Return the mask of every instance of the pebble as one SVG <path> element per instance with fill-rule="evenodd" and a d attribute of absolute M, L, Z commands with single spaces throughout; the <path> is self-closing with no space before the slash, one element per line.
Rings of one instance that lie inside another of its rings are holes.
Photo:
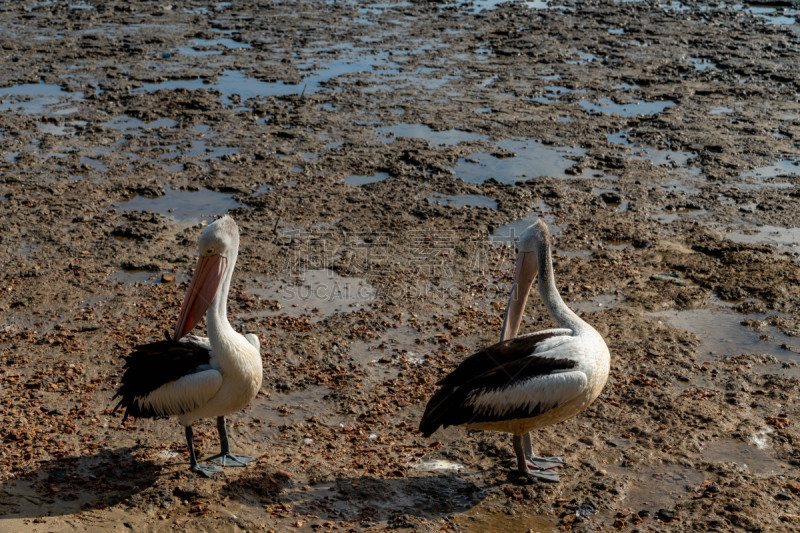
<path fill-rule="evenodd" d="M 675 511 L 663 509 L 659 509 L 656 513 L 655 517 L 665 521 L 670 521 L 675 519 Z"/>

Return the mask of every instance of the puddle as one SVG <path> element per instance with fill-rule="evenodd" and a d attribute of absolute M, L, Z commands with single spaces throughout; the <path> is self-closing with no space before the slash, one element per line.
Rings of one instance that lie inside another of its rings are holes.
<path fill-rule="evenodd" d="M 109 171 L 109 167 L 105 164 L 99 160 L 87 157 L 80 157 L 80 163 L 87 165 L 91 167 L 96 170 L 103 172 Z"/>
<path fill-rule="evenodd" d="M 351 175 L 344 178 L 344 182 L 352 186 L 360 186 L 368 184 L 380 182 L 386 180 L 392 176 L 388 173 L 384 172 L 379 172 L 372 175 Z"/>
<path fill-rule="evenodd" d="M 203 89 L 216 90 L 222 93 L 221 101 L 226 106 L 233 105 L 232 95 L 238 95 L 243 103 L 252 98 L 277 97 L 295 94 L 313 94 L 326 87 L 323 85 L 340 76 L 373 71 L 377 67 L 387 68 L 392 65 L 387 52 L 372 53 L 370 50 L 351 47 L 343 50 L 354 57 L 342 57 L 323 65 L 315 66 L 299 83 L 293 84 L 281 81 L 269 82 L 246 76 L 242 71 L 227 69 L 214 81 L 207 83 L 198 78 L 190 80 L 172 80 L 156 83 L 145 83 L 133 92 L 149 92 L 165 89 L 173 90 L 179 88 L 191 90 Z"/>
<path fill-rule="evenodd" d="M 535 140 L 525 139 L 508 139 L 497 143 L 495 155 L 487 153 L 476 153 L 459 160 L 454 172 L 456 177 L 471 183 L 482 183 L 491 177 L 502 183 L 513 184 L 519 181 L 545 176 L 568 177 L 565 171 L 575 165 L 575 159 L 585 155 L 586 151 L 580 148 L 551 146 Z"/>
<path fill-rule="evenodd" d="M 800 254 L 800 227 L 787 228 L 783 227 L 768 225 L 759 225 L 746 230 L 733 230 L 725 232 L 725 237 L 733 242 L 745 244 L 769 244 L 790 252 L 796 255 Z"/>
<path fill-rule="evenodd" d="M 260 287 L 250 286 L 248 292 L 262 299 L 277 301 L 281 309 L 274 311 L 258 312 L 258 316 L 273 316 L 281 314 L 296 317 L 303 315 L 311 315 L 313 323 L 338 313 L 349 313 L 364 308 L 369 308 L 377 295 L 376 289 L 363 279 L 352 277 L 342 277 L 328 269 L 306 270 L 301 276 L 274 281 Z"/>
<path fill-rule="evenodd" d="M 685 208 L 669 212 L 655 214 L 651 215 L 652 218 L 662 224 L 668 225 L 680 219 L 685 219 L 689 218 L 693 219 L 705 216 L 710 213 L 704 209 L 691 209 Z"/>
<path fill-rule="evenodd" d="M 213 40 L 201 39 L 193 39 L 189 41 L 189 46 L 178 47 L 178 52 L 185 55 L 196 56 L 221 55 L 226 50 L 249 49 L 254 48 L 248 43 L 240 42 L 230 38 L 222 38 Z"/>
<path fill-rule="evenodd" d="M 785 471 L 781 467 L 784 463 L 771 456 L 763 449 L 757 446 L 734 440 L 726 440 L 707 444 L 699 454 L 704 462 L 717 463 L 735 463 L 743 470 L 756 474 L 776 474 Z"/>
<path fill-rule="evenodd" d="M 547 532 L 558 531 L 558 519 L 536 515 L 528 512 L 524 513 L 506 513 L 499 506 L 493 510 L 480 507 L 475 507 L 452 517 L 457 526 L 457 531 L 480 533 L 491 532 Z"/>
<path fill-rule="evenodd" d="M 74 107 L 74 102 L 83 100 L 83 93 L 79 92 L 72 93 L 65 91 L 58 85 L 41 82 L 34 84 L 21 84 L 8 87 L 0 88 L 0 111 L 13 111 L 25 114 L 37 114 L 49 116 L 61 116 L 77 112 L 78 108 Z"/>
<path fill-rule="evenodd" d="M 460 6 L 468 8 L 469 12 L 476 14 L 496 9 L 502 4 L 514 2 L 523 5 L 529 9 L 547 9 L 552 8 L 559 9 L 563 9 L 563 6 L 551 6 L 548 0 L 532 0 L 524 1 L 504 0 L 478 0 L 470 1 L 461 0 L 456 3 Z"/>
<path fill-rule="evenodd" d="M 103 123 L 103 126 L 119 130 L 152 129 L 164 127 L 165 128 L 174 128 L 178 123 L 174 119 L 162 118 L 147 123 L 137 118 L 126 115 L 125 114 Z"/>
<path fill-rule="evenodd" d="M 248 408 L 248 416 L 252 416 L 255 423 L 264 426 L 266 432 L 270 432 L 268 427 L 281 426 L 290 426 L 303 423 L 310 418 L 315 417 L 318 421 L 331 427 L 337 427 L 341 424 L 347 422 L 345 416 L 336 414 L 337 408 L 335 403 L 325 398 L 332 392 L 327 386 L 311 385 L 286 393 L 272 390 L 268 396 L 256 398 Z M 301 357 L 292 353 L 282 355 L 290 360 L 296 358 L 299 365 Z"/>
<path fill-rule="evenodd" d="M 707 309 L 672 310 L 649 314 L 661 323 L 667 323 L 674 328 L 688 331 L 702 339 L 696 350 L 699 362 L 707 362 L 714 359 L 752 353 L 772 355 L 784 362 L 800 362 L 797 353 L 780 348 L 784 344 L 800 348 L 800 339 L 786 335 L 777 328 L 766 323 L 761 333 L 741 324 L 744 319 L 764 320 L 767 315 L 757 314 L 742 314 L 723 308 Z M 761 340 L 763 335 L 768 340 Z"/>
<path fill-rule="evenodd" d="M 703 473 L 692 468 L 673 465 L 662 465 L 654 467 L 632 468 L 614 467 L 608 469 L 616 474 L 624 476 L 632 482 L 620 503 L 635 512 L 647 510 L 653 515 L 660 509 L 673 509 L 678 501 L 684 498 L 689 498 L 693 494 L 692 489 L 703 483 L 704 477 Z"/>
<path fill-rule="evenodd" d="M 709 110 L 709 114 L 712 115 L 720 115 L 733 113 L 735 110 L 732 108 L 725 106 L 719 106 L 713 108 Z"/>
<path fill-rule="evenodd" d="M 629 148 L 631 153 L 630 158 L 637 160 L 646 160 L 657 166 L 668 166 L 671 168 L 680 168 L 690 175 L 698 175 L 701 171 L 700 167 L 690 167 L 690 161 L 697 158 L 697 154 L 693 152 L 674 150 L 651 148 L 638 145 L 628 139 L 628 132 L 625 131 L 607 135 L 607 139 L 610 144 L 625 146 Z"/>
<path fill-rule="evenodd" d="M 622 303 L 617 296 L 610 294 L 605 294 L 601 295 L 595 296 L 587 300 L 579 302 L 572 302 L 568 303 L 568 306 L 578 313 L 589 313 L 612 309 L 619 306 Z"/>
<path fill-rule="evenodd" d="M 523 219 L 515 221 L 500 227 L 490 237 L 490 243 L 500 246 L 516 246 L 517 241 L 522 232 L 539 219 L 543 219 L 547 224 L 551 235 L 556 236 L 561 232 L 562 228 L 558 225 L 554 223 L 554 219 L 551 208 L 545 203 L 540 201 L 534 206 L 534 210 L 527 215 Z"/>
<path fill-rule="evenodd" d="M 189 147 L 185 149 L 180 149 L 161 156 L 162 159 L 170 159 L 180 157 L 197 158 L 201 158 L 206 161 L 211 160 L 218 160 L 227 155 L 239 154 L 239 148 L 230 146 L 210 145 L 204 140 L 192 140 Z M 176 148 L 176 146 L 172 146 L 167 148 Z"/>
<path fill-rule="evenodd" d="M 564 95 L 576 93 L 585 93 L 586 91 L 582 89 L 581 90 L 571 89 L 561 86 L 545 86 L 543 88 L 544 94 L 530 98 L 534 101 L 544 103 L 548 103 L 557 101 Z"/>
<path fill-rule="evenodd" d="M 589 113 L 610 115 L 615 114 L 625 117 L 642 116 L 650 116 L 655 115 L 676 104 L 671 101 L 665 101 L 647 102 L 640 100 L 627 104 L 618 104 L 609 98 L 604 98 L 599 100 L 595 103 L 588 100 L 581 100 L 577 103 Z"/>
<path fill-rule="evenodd" d="M 37 125 L 37 129 L 42 133 L 54 135 L 59 136 L 65 136 L 71 133 L 66 125 L 60 125 L 48 123 L 42 123 Z"/>
<path fill-rule="evenodd" d="M 687 62 L 694 67 L 696 71 L 701 72 L 706 70 L 710 68 L 711 69 L 717 70 L 717 66 L 712 62 L 706 59 L 698 58 L 691 58 L 687 58 Z"/>
<path fill-rule="evenodd" d="M 496 210 L 498 206 L 497 200 L 481 195 L 470 194 L 464 195 L 446 195 L 439 193 L 434 193 L 427 198 L 429 203 L 435 205 L 439 205 L 455 207 L 478 207 Z"/>
<path fill-rule="evenodd" d="M 477 141 L 485 141 L 489 139 L 485 135 L 453 129 L 440 131 L 436 131 L 425 125 L 421 124 L 399 124 L 397 125 L 375 128 L 380 136 L 380 141 L 386 143 L 392 142 L 397 138 L 403 137 L 410 138 L 419 138 L 424 139 L 436 146 L 454 146 L 462 142 Z"/>
<path fill-rule="evenodd" d="M 139 195 L 127 201 L 111 204 L 119 211 L 125 212 L 132 211 L 149 211 L 158 213 L 178 223 L 196 224 L 203 220 L 210 220 L 216 216 L 224 214 L 229 210 L 241 206 L 232 195 L 204 189 L 197 191 L 187 191 L 175 189 L 168 189 L 164 195 L 157 198 L 149 198 Z"/>
<path fill-rule="evenodd" d="M 565 62 L 569 64 L 582 65 L 587 65 L 596 61 L 599 59 L 595 54 L 585 52 L 577 51 L 574 48 L 570 51 L 573 53 L 577 53 L 580 59 L 576 60 L 570 60 Z"/>
<path fill-rule="evenodd" d="M 423 517 L 437 522 L 447 520 L 473 508 L 486 497 L 486 491 L 457 473 L 449 472 L 432 475 L 419 472 L 414 476 L 395 479 L 357 475 L 349 477 L 343 476 L 331 483 L 321 483 L 306 487 L 285 490 L 282 495 L 290 503 L 292 508 L 303 515 L 338 521 L 345 520 L 358 522 L 361 526 L 360 530 L 384 530 L 379 524 L 386 520 L 390 525 L 399 517 Z"/>
<path fill-rule="evenodd" d="M 755 5 L 746 7 L 741 4 L 735 4 L 730 6 L 735 10 L 743 11 L 755 15 L 760 18 L 768 25 L 791 25 L 796 24 L 798 15 L 800 17 L 800 11 L 793 9 L 784 9 L 780 15 L 777 9 L 773 7 Z"/>
<path fill-rule="evenodd" d="M 788 175 L 800 175 L 800 159 L 788 159 L 777 162 L 772 165 L 758 168 L 741 173 L 741 178 L 773 178 Z"/>

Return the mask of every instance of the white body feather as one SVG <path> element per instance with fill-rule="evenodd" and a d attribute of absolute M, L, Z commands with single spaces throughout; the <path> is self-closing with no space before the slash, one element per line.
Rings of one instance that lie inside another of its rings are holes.
<path fill-rule="evenodd" d="M 508 386 L 500 389 L 473 391 L 466 401 L 477 411 L 489 415 L 497 416 L 498 420 L 464 424 L 471 429 L 504 431 L 518 435 L 569 419 L 585 409 L 600 394 L 608 376 L 610 364 L 610 355 L 607 347 L 601 336 L 586 323 L 574 334 L 567 329 L 550 330 L 563 334 L 543 340 L 534 352 L 535 356 L 559 359 L 569 359 L 577 362 L 577 366 L 568 370 L 559 370 L 546 375 L 512 383 Z M 541 405 L 541 413 L 533 417 L 509 420 L 502 420 L 504 415 L 520 408 L 532 408 Z"/>

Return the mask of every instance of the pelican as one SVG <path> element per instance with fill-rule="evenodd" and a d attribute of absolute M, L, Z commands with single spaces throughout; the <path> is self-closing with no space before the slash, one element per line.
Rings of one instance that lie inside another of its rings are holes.
<path fill-rule="evenodd" d="M 560 475 L 550 469 L 565 464 L 559 457 L 541 458 L 533 456 L 530 431 L 569 419 L 582 411 L 598 397 L 607 380 L 610 364 L 610 355 L 604 340 L 598 332 L 569 309 L 560 296 L 554 280 L 549 232 L 544 222 L 539 220 L 520 235 L 518 258 L 511 292 L 504 319 L 501 341 L 470 356 L 437 384 L 441 386 L 428 403 L 419 428 L 427 438 L 441 426 L 460 425 L 470 429 L 504 431 L 512 434 L 518 472 L 523 475 L 557 482 Z M 559 327 L 517 337 L 528 296 L 538 271 L 539 291 L 548 313 Z"/>
<path fill-rule="evenodd" d="M 216 417 L 222 452 L 209 459 L 223 466 L 243 466 L 255 458 L 231 453 L 227 433 L 225 416 L 242 409 L 257 395 L 262 381 L 262 367 L 258 338 L 250 333 L 245 337 L 234 330 L 227 319 L 227 300 L 233 272 L 238 255 L 239 235 L 238 227 L 232 218 L 224 216 L 211 224 L 200 234 L 198 263 L 181 308 L 173 337 L 166 340 L 138 346 L 126 359 L 125 370 L 115 397 L 121 397 L 115 408 L 125 407 L 124 421 L 128 417 L 158 418 L 175 416 L 184 428 L 190 459 L 190 470 L 208 477 L 222 470 L 218 465 L 198 463 L 194 448 L 192 423 L 201 418 Z M 206 312 L 208 339 L 188 334 L 200 321 Z"/>

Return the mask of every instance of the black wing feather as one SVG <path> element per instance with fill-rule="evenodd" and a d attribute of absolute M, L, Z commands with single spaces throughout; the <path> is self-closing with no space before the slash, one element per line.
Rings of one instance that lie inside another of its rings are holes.
<path fill-rule="evenodd" d="M 425 436 L 429 436 L 441 426 L 447 426 L 498 420 L 498 416 L 475 410 L 473 405 L 466 404 L 468 396 L 476 390 L 495 390 L 538 376 L 546 375 L 559 370 L 567 370 L 575 367 L 577 362 L 570 359 L 556 359 L 532 355 L 538 343 L 559 333 L 545 333 L 511 339 L 494 345 L 474 354 L 461 363 L 456 369 L 439 382 L 441 386 L 428 403 L 419 428 Z M 505 414 L 502 419 L 510 420 L 537 416 L 551 407 L 538 404 L 534 406 L 515 409 Z"/>
<path fill-rule="evenodd" d="M 449 374 L 440 380 L 437 384 L 442 385 L 453 383 L 459 383 L 493 370 L 501 366 L 532 354 L 540 343 L 549 338 L 561 335 L 560 333 L 544 332 L 517 337 L 497 343 L 481 350 L 468 357 L 456 368 Z"/>
<path fill-rule="evenodd" d="M 150 408 L 143 408 L 136 399 L 142 398 L 162 386 L 197 371 L 199 367 L 210 364 L 210 350 L 192 343 L 185 343 L 172 340 L 167 333 L 167 340 L 137 346 L 132 353 L 125 357 L 124 371 L 119 388 L 114 397 L 120 399 L 114 409 L 125 407 L 124 421 L 128 416 L 148 418 L 155 418 L 161 416 Z"/>

